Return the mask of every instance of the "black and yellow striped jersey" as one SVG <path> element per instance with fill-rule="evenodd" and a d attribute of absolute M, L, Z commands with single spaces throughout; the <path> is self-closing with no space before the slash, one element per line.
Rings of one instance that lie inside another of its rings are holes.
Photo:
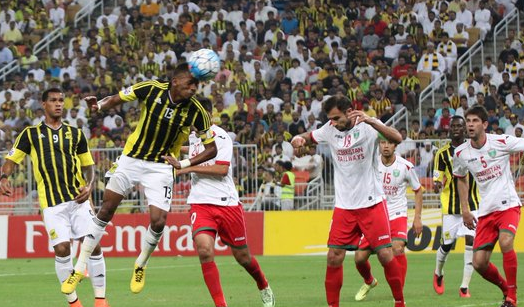
<path fill-rule="evenodd" d="M 64 124 L 58 129 L 51 128 L 43 123 L 25 128 L 17 138 L 12 150 L 8 154 L 6 158 L 20 165 L 26 155 L 30 155 L 33 166 L 33 172 L 36 180 L 40 204 L 42 209 L 73 200 L 80 193 L 79 188 L 85 185 L 81 167 L 94 164 L 85 136 L 80 129 Z"/>
<path fill-rule="evenodd" d="M 443 214 L 461 214 L 461 209 L 459 196 L 457 188 L 457 178 L 453 176 L 453 157 L 455 148 L 449 143 L 438 150 L 435 155 L 434 166 L 433 181 L 443 183 L 443 189 L 440 194 L 441 206 Z M 469 207 L 471 211 L 477 210 L 479 205 L 480 197 L 475 180 L 470 173 L 468 177 L 469 185 Z"/>
<path fill-rule="evenodd" d="M 210 116 L 195 97 L 187 100 L 174 103 L 169 96 L 170 82 L 163 82 L 152 80 L 135 84 L 119 92 L 120 99 L 127 102 L 138 99 L 141 104 L 141 111 L 138 125 L 126 142 L 123 154 L 130 157 L 143 160 L 157 162 L 163 161 L 162 155 L 174 154 L 177 158 L 180 153 L 180 148 L 188 139 L 192 126 L 197 130 L 204 144 L 208 144 L 214 141 L 210 128 L 211 124 Z"/>

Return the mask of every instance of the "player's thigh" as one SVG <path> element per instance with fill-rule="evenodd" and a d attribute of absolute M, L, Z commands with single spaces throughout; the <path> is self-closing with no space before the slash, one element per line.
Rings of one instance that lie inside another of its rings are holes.
<path fill-rule="evenodd" d="M 390 223 L 388 213 L 386 206 L 386 200 L 373 206 L 362 209 L 358 209 L 358 225 L 364 235 L 369 242 L 371 248 L 376 252 L 383 248 L 391 246 L 391 236 Z"/>
<path fill-rule="evenodd" d="M 116 193 L 124 196 L 127 195 L 137 181 L 138 178 L 140 178 L 141 160 L 136 159 L 132 158 L 122 155 L 114 164 L 114 165 L 108 173 L 110 177 L 106 187 L 107 190 L 110 190 Z"/>
<path fill-rule="evenodd" d="M 335 208 L 333 212 L 328 241 L 328 247 L 334 249 L 356 250 L 361 239 L 362 233 L 359 227 L 356 212 L 358 210 L 346 210 L 338 208 Z"/>
<path fill-rule="evenodd" d="M 72 237 L 71 228 L 71 222 L 68 210 L 69 208 L 66 203 L 64 203 L 51 207 L 45 208 L 43 211 L 43 218 L 47 233 L 52 246 L 54 246 L 63 242 L 69 242 Z"/>
<path fill-rule="evenodd" d="M 477 224 L 473 247 L 474 251 L 477 252 L 483 250 L 492 250 L 498 240 L 499 230 L 497 223 L 495 214 L 492 213 L 485 216 L 480 217 Z"/>
<path fill-rule="evenodd" d="M 452 245 L 457 238 L 457 235 L 460 229 L 464 226 L 462 217 L 461 215 L 447 214 L 442 216 L 442 236 L 441 243 L 444 245 Z"/>
<path fill-rule="evenodd" d="M 223 242 L 231 247 L 231 248 L 240 249 L 247 247 L 247 238 L 243 207 L 240 203 L 236 206 L 216 206 L 217 211 L 219 211 L 219 215 L 217 216 L 218 224 L 218 234 Z"/>
<path fill-rule="evenodd" d="M 398 241 L 406 243 L 407 239 L 408 225 L 407 226 L 408 221 L 407 217 L 400 217 L 389 221 L 391 222 L 390 223 L 390 227 L 391 237 L 392 241 Z"/>
<path fill-rule="evenodd" d="M 147 161 L 144 161 L 142 168 L 143 173 L 139 181 L 139 182 L 144 188 L 144 193 L 149 205 L 155 206 L 167 212 L 169 212 L 171 204 L 173 184 L 174 179 L 173 176 L 173 169 L 170 165 L 161 163 L 155 163 Z"/>
<path fill-rule="evenodd" d="M 498 213 L 497 223 L 499 228 L 499 244 L 503 253 L 513 249 L 514 238 L 518 229 L 520 217 L 520 207 L 514 207 Z"/>
<path fill-rule="evenodd" d="M 92 222 L 94 215 L 91 205 L 89 200 L 82 203 L 78 203 L 74 201 L 68 202 L 68 205 L 70 209 L 71 235 L 73 239 L 79 239 L 85 236 L 89 233 L 89 226 Z"/>
<path fill-rule="evenodd" d="M 206 234 L 211 237 L 215 238 L 218 230 L 218 223 L 215 216 L 212 205 L 198 205 L 192 204 L 190 211 L 190 218 L 192 233 L 192 237 L 196 238 L 198 234 Z"/>

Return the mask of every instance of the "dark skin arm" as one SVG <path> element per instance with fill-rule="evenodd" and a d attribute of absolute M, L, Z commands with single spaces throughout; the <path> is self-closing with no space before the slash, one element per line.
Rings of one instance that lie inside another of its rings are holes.
<path fill-rule="evenodd" d="M 12 196 L 12 188 L 10 180 L 7 178 L 2 178 L 0 181 L 0 194 L 8 196 Z M 6 160 L 6 161 L 2 167 L 1 172 L 2 170 L 2 174 L 7 176 L 11 176 L 13 172 L 16 165 L 16 163 L 11 160 L 7 159 Z"/>
<path fill-rule="evenodd" d="M 220 176 L 222 177 L 228 175 L 229 165 L 215 164 L 213 165 L 209 165 L 205 166 L 197 165 L 188 167 L 177 171 L 177 175 L 180 175 L 190 173 L 195 173 L 205 175 Z"/>
<path fill-rule="evenodd" d="M 94 187 L 95 179 L 95 168 L 94 164 L 89 166 L 82 166 L 82 170 L 85 176 L 86 180 L 86 185 L 83 187 L 79 188 L 80 192 L 75 198 L 76 203 L 82 203 L 89 199 L 89 198 Z"/>
<path fill-rule="evenodd" d="M 123 103 L 124 102 L 117 93 L 116 95 L 108 96 L 99 101 L 97 99 L 95 96 L 88 96 L 84 98 L 90 107 L 93 112 L 108 110 L 117 106 Z"/>
<path fill-rule="evenodd" d="M 215 157 L 217 153 L 217 149 L 216 144 L 213 140 L 213 142 L 204 145 L 205 150 L 196 156 L 189 159 L 191 164 L 189 165 L 197 165 L 207 161 Z M 179 161 L 174 157 L 170 156 L 163 156 L 163 158 L 177 170 L 181 169 L 181 165 Z"/>

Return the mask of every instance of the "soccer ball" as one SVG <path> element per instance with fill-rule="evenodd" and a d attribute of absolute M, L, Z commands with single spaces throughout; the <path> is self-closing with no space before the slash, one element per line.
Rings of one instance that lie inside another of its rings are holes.
<path fill-rule="evenodd" d="M 207 49 L 201 49 L 192 53 L 188 61 L 189 69 L 192 75 L 199 80 L 204 81 L 209 80 L 216 76 L 219 71 L 220 67 L 220 60 L 217 54 L 213 50 Z"/>

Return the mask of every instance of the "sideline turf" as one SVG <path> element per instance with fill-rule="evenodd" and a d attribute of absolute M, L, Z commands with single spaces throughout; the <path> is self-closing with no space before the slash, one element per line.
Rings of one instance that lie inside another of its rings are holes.
<path fill-rule="evenodd" d="M 198 259 L 194 257 L 153 257 L 148 267 L 145 290 L 136 296 L 130 292 L 129 285 L 134 258 L 107 258 L 108 278 L 108 291 L 107 295 L 112 307 L 201 306 L 214 306 L 202 278 Z M 432 275 L 435 259 L 434 254 L 408 254 L 409 268 L 405 291 L 407 306 L 454 307 L 499 306 L 502 296 L 497 288 L 484 281 L 478 274 L 474 273 L 470 289 L 473 298 L 460 300 L 458 292 L 462 276 L 463 254 L 451 254 L 445 268 L 446 292 L 441 297 L 435 294 L 432 287 Z M 324 290 L 325 256 L 293 256 L 285 257 L 267 256 L 257 258 L 269 280 L 276 297 L 277 306 L 288 307 L 326 307 Z M 0 260 L 0 307 L 51 307 L 68 306 L 60 292 L 60 288 L 54 272 L 54 263 L 51 259 L 26 259 Z M 261 306 L 258 290 L 253 280 L 231 257 L 217 257 L 216 261 L 220 271 L 225 295 L 229 305 L 241 307 Z M 379 285 L 371 291 L 366 300 L 362 302 L 355 302 L 354 297 L 362 282 L 353 264 L 353 257 L 348 255 L 345 262 L 344 283 L 341 295 L 341 306 L 375 307 L 393 307 L 391 295 L 383 274 L 383 270 L 373 256 L 371 261 L 374 275 L 379 281 Z M 85 279 L 79 286 L 78 293 L 84 307 L 93 306 L 93 296 L 90 281 Z M 502 270 L 500 254 L 495 253 L 493 261 Z M 519 282 L 524 284 L 524 268 L 519 266 Z M 524 303 L 524 290 L 520 290 L 519 301 Z M 524 254 L 518 254 L 519 262 L 524 264 Z"/>

